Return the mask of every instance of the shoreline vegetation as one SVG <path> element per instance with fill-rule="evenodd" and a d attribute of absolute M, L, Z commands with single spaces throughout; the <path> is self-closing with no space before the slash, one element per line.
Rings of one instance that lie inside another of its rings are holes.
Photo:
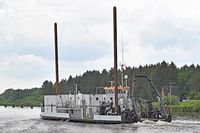
<path fill-rule="evenodd" d="M 123 74 L 128 76 L 127 82 L 124 80 L 130 87 L 134 92 L 133 94 L 136 99 L 137 97 L 144 98 L 149 98 L 149 100 L 153 101 L 155 105 L 159 105 L 157 97 L 154 91 L 148 83 L 148 82 L 142 79 L 133 79 L 134 74 L 148 75 L 156 87 L 163 97 L 164 104 L 171 105 L 171 112 L 196 112 L 200 113 L 200 66 L 192 64 L 191 66 L 185 65 L 181 67 L 177 67 L 173 62 L 169 63 L 164 61 L 160 63 L 136 67 L 129 67 L 123 68 Z M 110 86 L 109 81 L 113 81 L 113 70 L 112 67 L 109 71 L 105 69 L 101 71 L 94 70 L 92 71 L 87 71 L 81 75 L 76 75 L 74 78 L 70 75 L 68 79 L 62 79 L 60 82 L 60 90 L 61 94 L 73 94 L 75 90 L 75 84 L 79 85 L 77 90 L 84 94 L 89 93 L 93 94 L 98 93 L 104 93 L 103 87 Z M 13 105 L 18 106 L 40 106 L 43 100 L 43 95 L 55 95 L 55 83 L 47 80 L 42 83 L 41 87 L 37 87 L 28 89 L 15 89 L 11 88 L 4 91 L 0 96 L 0 106 L 6 106 L 4 105 L 11 106 Z M 121 80 L 122 70 L 118 70 L 119 75 L 120 82 Z M 134 89 L 132 87 L 133 81 L 135 82 Z M 171 96 L 171 101 L 169 100 Z"/>
<path fill-rule="evenodd" d="M 165 96 L 165 97 L 163 98 L 164 104 L 168 106 L 168 108 L 172 114 L 190 113 L 195 113 L 200 115 L 200 100 L 186 100 L 179 102 L 181 101 L 177 101 L 178 99 L 171 98 L 171 105 L 168 103 L 170 103 L 169 101 L 170 97 L 169 99 L 170 96 Z M 153 102 L 153 106 L 157 108 L 159 108 L 160 103 L 158 102 Z M 177 97 L 175 96 L 171 96 L 172 97 Z M 169 98 L 166 98 L 167 97 Z"/>
<path fill-rule="evenodd" d="M 179 103 L 175 105 L 171 105 L 170 107 L 172 112 L 193 112 L 200 113 L 200 100 L 186 100 L 188 101 L 179 102 Z"/>
<path fill-rule="evenodd" d="M 28 106 L 27 107 L 33 106 L 31 107 L 40 107 L 42 103 L 43 99 L 42 101 L 43 97 L 41 96 L 34 96 L 36 97 L 32 96 L 34 97 L 26 97 L 22 99 L 18 100 L 13 101 L 15 100 L 0 99 L 0 106 L 13 106 L 24 107 Z"/>

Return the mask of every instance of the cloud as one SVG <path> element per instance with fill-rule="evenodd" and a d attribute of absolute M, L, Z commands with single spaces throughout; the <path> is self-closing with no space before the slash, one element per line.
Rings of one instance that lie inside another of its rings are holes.
<path fill-rule="evenodd" d="M 0 92 L 7 88 L 27 88 L 30 86 L 32 87 L 41 86 L 42 82 L 47 79 L 51 79 L 53 78 L 54 66 L 53 68 L 54 65 L 52 61 L 46 60 L 42 57 L 40 57 L 33 55 L 12 55 L 8 57 L 0 58 L 0 74 L 1 72 L 0 79 L 4 82 L 1 82 Z"/>
<path fill-rule="evenodd" d="M 199 31 L 195 29 L 194 30 L 192 26 L 190 29 L 188 28 L 177 27 L 177 26 L 172 24 L 171 22 L 159 20 L 156 20 L 154 24 L 153 22 L 152 25 L 147 29 L 142 32 L 141 33 L 140 37 L 141 42 L 142 40 L 141 45 L 147 46 L 145 45 L 151 45 L 158 49 L 164 49 L 168 47 L 178 46 L 181 48 L 187 49 L 191 47 L 191 43 L 192 44 L 194 48 L 196 46 L 199 44 L 200 40 L 199 35 Z M 188 26 L 190 26 L 189 23 Z M 196 27 L 198 27 L 197 25 Z"/>
<path fill-rule="evenodd" d="M 198 54 L 199 45 L 200 13 L 199 5 L 200 1 L 196 0 L 191 1 L 185 0 L 176 0 L 172 1 L 164 0 L 155 0 L 151 1 L 141 0 L 111 1 L 103 0 L 99 1 L 95 0 L 76 0 L 72 1 L 68 0 L 22 0 L 18 1 L 6 0 L 0 0 L 0 53 L 0 80 L 4 82 L 0 87 L 1 91 L 10 87 L 17 88 L 30 88 L 34 86 L 40 86 L 42 82 L 46 79 L 54 80 L 54 49 L 53 26 L 54 22 L 58 22 L 59 48 L 60 74 L 62 78 L 66 78 L 71 75 L 81 74 L 87 70 L 101 70 L 105 68 L 109 69 L 113 66 L 113 62 L 112 7 L 116 4 L 118 13 L 118 54 L 119 62 L 121 62 L 121 49 L 122 39 L 121 35 L 123 31 L 124 59 L 126 64 L 130 66 L 136 66 L 155 63 L 165 60 L 169 62 L 173 61 L 180 66 L 184 64 L 199 63 L 200 57 Z"/>

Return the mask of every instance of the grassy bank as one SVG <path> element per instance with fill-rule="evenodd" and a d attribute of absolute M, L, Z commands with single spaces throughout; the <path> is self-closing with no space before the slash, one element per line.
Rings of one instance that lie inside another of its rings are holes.
<path fill-rule="evenodd" d="M 171 105 L 171 107 L 170 107 L 172 112 L 199 112 L 200 114 L 200 100 L 188 100 L 186 101 L 177 103 L 176 105 Z"/>

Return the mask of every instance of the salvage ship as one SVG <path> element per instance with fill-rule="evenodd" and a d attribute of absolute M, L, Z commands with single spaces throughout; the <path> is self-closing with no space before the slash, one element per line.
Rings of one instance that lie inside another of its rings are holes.
<path fill-rule="evenodd" d="M 135 78 L 146 78 L 149 82 L 157 95 L 160 102 L 160 109 L 155 109 L 152 105 L 152 101 L 147 100 L 139 98 L 135 98 L 133 95 L 133 90 L 134 84 L 131 89 L 127 84 L 125 85 L 119 85 L 118 77 L 117 58 L 117 23 L 116 6 L 113 9 L 113 23 L 114 45 L 114 85 L 112 84 L 108 87 L 103 88 L 105 93 L 101 94 L 83 94 L 78 91 L 77 84 L 74 90 L 75 90 L 73 94 L 69 93 L 70 94 L 60 94 L 59 87 L 59 82 L 58 59 L 58 50 L 57 27 L 57 23 L 54 24 L 55 46 L 55 57 L 56 79 L 56 95 L 44 95 L 43 102 L 41 108 L 41 113 L 40 115 L 42 119 L 55 120 L 65 120 L 73 122 L 95 123 L 108 124 L 132 123 L 141 122 L 146 119 L 156 121 L 160 120 L 164 121 L 171 122 L 172 119 L 170 114 L 167 110 L 163 103 L 161 96 L 159 92 L 149 78 L 145 75 L 135 75 Z"/>

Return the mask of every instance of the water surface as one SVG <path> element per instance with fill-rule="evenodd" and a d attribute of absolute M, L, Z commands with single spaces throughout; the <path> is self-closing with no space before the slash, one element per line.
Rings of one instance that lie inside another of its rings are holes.
<path fill-rule="evenodd" d="M 40 113 L 40 108 L 36 108 L 30 109 L 30 107 L 21 108 L 19 107 L 11 108 L 13 107 L 0 107 L 0 132 L 4 133 L 14 133 L 18 132 L 39 133 L 37 132 L 46 133 L 52 133 L 56 132 L 63 133 L 200 133 L 200 121 L 197 119 L 193 119 L 195 118 L 180 116 L 182 117 L 174 117 L 172 122 L 170 123 L 159 121 L 157 122 L 145 121 L 141 123 L 123 124 L 110 125 L 92 124 L 75 123 L 64 121 L 56 121 L 42 120 L 39 115 Z"/>

